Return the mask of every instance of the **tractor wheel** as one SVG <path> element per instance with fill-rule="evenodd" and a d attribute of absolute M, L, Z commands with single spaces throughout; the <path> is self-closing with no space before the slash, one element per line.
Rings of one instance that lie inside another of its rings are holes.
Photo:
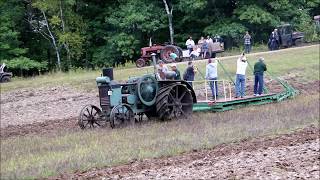
<path fill-rule="evenodd" d="M 3 78 L 2 76 L 1 82 L 6 83 L 11 81 L 11 78 L 8 76 L 4 76 Z"/>
<path fill-rule="evenodd" d="M 294 41 L 294 45 L 297 46 L 302 46 L 303 42 L 303 39 L 297 39 Z"/>
<path fill-rule="evenodd" d="M 166 63 L 171 63 L 175 61 L 170 57 L 170 55 L 172 52 L 176 54 L 178 57 L 179 55 L 179 51 L 177 47 L 172 45 L 168 45 L 166 46 L 161 50 L 160 55 L 161 59 Z"/>
<path fill-rule="evenodd" d="M 188 118 L 190 114 L 192 114 L 193 103 L 193 99 L 192 95 L 190 91 L 185 85 L 179 84 L 173 84 L 160 88 L 158 92 L 156 104 L 156 109 L 158 117 L 162 120 L 168 120 L 176 118 L 177 119 L 184 117 L 182 118 Z"/>
<path fill-rule="evenodd" d="M 116 106 L 111 110 L 110 117 L 110 124 L 112 128 L 115 128 L 124 127 L 130 124 L 133 124 L 135 120 L 134 118 L 134 114 L 132 110 L 129 105 L 124 104 L 120 104 Z"/>
<path fill-rule="evenodd" d="M 79 125 L 81 129 L 91 128 L 102 127 L 106 126 L 107 121 L 106 120 L 102 115 L 102 114 L 101 110 L 97 107 L 93 105 L 87 105 L 81 110 L 80 115 L 78 121 L 78 125 Z"/>
<path fill-rule="evenodd" d="M 146 63 L 144 59 L 141 58 L 136 61 L 136 66 L 139 68 L 143 67 L 147 64 Z"/>

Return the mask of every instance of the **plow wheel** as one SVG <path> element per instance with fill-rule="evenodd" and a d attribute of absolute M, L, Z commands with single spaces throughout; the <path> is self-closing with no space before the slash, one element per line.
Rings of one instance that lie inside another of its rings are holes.
<path fill-rule="evenodd" d="M 135 120 L 134 118 L 134 114 L 132 110 L 128 105 L 124 104 L 120 104 L 116 106 L 111 110 L 110 117 L 110 124 L 112 128 L 124 127 L 128 125 L 133 124 Z"/>
<path fill-rule="evenodd" d="M 157 113 L 161 120 L 169 120 L 174 118 L 178 119 L 184 117 L 182 118 L 187 118 L 192 112 L 193 102 L 193 98 L 190 91 L 185 85 L 179 84 L 173 84 L 175 85 L 171 85 L 160 88 L 157 96 L 156 107 Z"/>
<path fill-rule="evenodd" d="M 80 115 L 78 121 L 78 125 L 79 125 L 81 129 L 92 128 L 98 127 L 102 127 L 106 126 L 107 121 L 106 120 L 102 115 L 102 114 L 101 110 L 97 107 L 93 105 L 87 105 L 81 110 Z"/>

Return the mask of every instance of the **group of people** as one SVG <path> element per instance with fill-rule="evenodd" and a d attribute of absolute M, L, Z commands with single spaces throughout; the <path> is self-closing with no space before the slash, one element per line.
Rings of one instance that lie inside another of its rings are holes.
<path fill-rule="evenodd" d="M 198 41 L 196 45 L 194 41 L 192 38 L 192 36 L 190 36 L 188 40 L 187 40 L 185 44 L 188 50 L 189 50 L 189 54 L 192 59 L 194 59 L 197 57 L 201 56 L 201 58 L 215 58 L 216 54 L 214 51 L 214 40 L 209 36 L 208 36 L 205 38 L 202 36 Z M 217 35 L 213 38 L 215 39 L 219 39 L 220 37 L 217 36 Z"/>
<path fill-rule="evenodd" d="M 248 65 L 248 63 L 245 54 L 242 54 L 237 60 L 236 83 L 235 81 L 236 97 L 237 98 L 241 97 L 242 98 L 246 95 L 245 91 L 246 87 L 246 69 Z M 262 94 L 263 94 L 264 82 L 263 77 L 264 73 L 267 69 L 266 65 L 264 62 L 264 58 L 260 57 L 254 66 L 254 73 L 253 71 L 254 77 L 254 96 L 258 96 Z"/>
<path fill-rule="evenodd" d="M 269 50 L 273 51 L 274 50 L 278 50 L 280 46 L 280 37 L 278 31 L 278 29 L 274 29 L 271 33 L 269 37 L 268 44 L 268 46 Z M 252 43 L 252 39 L 251 36 L 248 31 L 247 31 L 243 38 L 244 42 L 244 52 L 247 54 L 251 52 Z"/>
<path fill-rule="evenodd" d="M 242 98 L 246 96 L 246 71 L 248 64 L 245 54 L 243 53 L 237 60 L 237 64 L 236 77 L 235 86 L 236 94 L 235 98 Z M 254 96 L 258 96 L 263 94 L 264 82 L 263 78 L 264 74 L 264 71 L 268 70 L 267 69 L 266 65 L 264 62 L 264 58 L 260 57 L 254 66 Z M 217 69 L 218 65 L 216 61 L 220 62 L 219 61 L 214 59 L 209 59 L 206 68 L 206 79 L 210 81 L 210 86 L 212 93 L 213 98 L 216 99 L 218 96 L 218 73 Z"/>
<path fill-rule="evenodd" d="M 162 60 L 161 62 L 160 60 L 158 70 L 158 79 L 165 80 L 181 80 L 181 78 L 186 81 L 192 86 L 192 81 L 194 81 L 196 73 L 198 72 L 192 61 L 188 61 L 188 66 L 184 72 L 182 77 L 180 72 L 178 69 L 176 64 L 171 64 L 171 71 Z M 243 53 L 237 60 L 237 65 L 235 87 L 235 98 L 242 98 L 246 96 L 246 71 L 248 64 L 245 54 Z M 219 60 L 215 58 L 213 59 L 209 58 L 206 66 L 206 70 L 205 79 L 209 81 L 210 86 L 213 98 L 216 99 L 218 98 L 218 64 Z M 254 66 L 254 96 L 258 96 L 263 94 L 264 82 L 264 73 L 267 69 L 266 65 L 264 62 L 264 58 L 260 57 Z"/>

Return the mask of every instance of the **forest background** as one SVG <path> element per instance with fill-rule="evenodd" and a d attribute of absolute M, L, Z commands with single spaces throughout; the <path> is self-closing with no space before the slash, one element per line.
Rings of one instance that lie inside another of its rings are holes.
<path fill-rule="evenodd" d="M 138 59 L 140 55 L 140 48 L 148 46 L 150 37 L 153 43 L 162 44 L 170 41 L 169 22 L 172 22 L 172 35 L 174 43 L 184 48 L 188 36 L 192 36 L 196 42 L 202 36 L 213 36 L 217 34 L 224 37 L 226 48 L 237 47 L 243 47 L 243 34 L 248 30 L 252 36 L 254 45 L 266 43 L 272 30 L 279 25 L 286 23 L 292 24 L 295 30 L 305 32 L 304 40 L 308 42 L 320 40 L 319 31 L 312 18 L 320 13 L 320 0 L 190 0 L 51 0 L 0 0 L 0 63 L 5 62 L 10 69 L 17 75 L 25 75 L 58 70 L 66 71 L 77 68 L 97 68 L 107 66 L 114 66 Z"/>

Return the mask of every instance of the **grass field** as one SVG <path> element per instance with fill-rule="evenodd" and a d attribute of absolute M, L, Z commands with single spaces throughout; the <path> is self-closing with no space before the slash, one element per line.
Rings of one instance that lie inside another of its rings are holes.
<path fill-rule="evenodd" d="M 284 51 L 276 51 L 272 53 L 261 55 L 248 55 L 248 61 L 253 65 L 257 58 L 261 56 L 264 57 L 268 67 L 268 71 L 274 73 L 276 76 L 285 75 L 289 73 L 295 73 L 304 80 L 314 80 L 319 78 L 319 45 L 306 48 L 296 49 L 287 49 Z M 53 86 L 62 85 L 76 87 L 85 90 L 92 90 L 96 88 L 95 78 L 101 75 L 101 70 L 93 71 L 78 70 L 65 73 L 57 73 L 38 76 L 34 78 L 15 78 L 12 82 L 5 84 L 1 84 L 1 91 L 4 92 L 16 89 L 25 88 L 30 88 L 46 86 Z M 140 76 L 147 73 L 153 73 L 153 67 L 148 67 L 139 69 L 135 68 L 124 69 L 122 68 L 116 68 L 114 71 L 114 76 L 116 80 L 126 80 L 130 77 L 136 76 Z M 236 57 L 223 57 L 221 61 L 230 73 L 231 74 L 235 74 L 236 64 Z M 205 74 L 205 70 L 206 62 L 200 61 L 195 61 L 195 63 L 202 74 Z M 178 65 L 178 69 L 183 73 L 186 68 L 187 61 Z M 220 79 L 227 78 L 221 68 L 218 68 L 218 74 Z M 196 80 L 201 80 L 202 78 L 199 72 L 196 76 Z"/>
<path fill-rule="evenodd" d="M 195 149 L 211 148 L 219 144 L 240 140 L 246 138 L 266 135 L 271 136 L 292 131 L 313 124 L 318 126 L 319 112 L 319 93 L 299 96 L 294 99 L 275 104 L 242 108 L 237 110 L 220 113 L 196 113 L 188 119 L 183 121 L 155 122 L 150 122 L 126 128 L 112 130 L 108 128 L 99 130 L 75 131 L 39 136 L 31 135 L 23 137 L 17 137 L 1 140 L 1 179 L 18 179 L 44 177 L 55 175 L 64 172 L 72 172 L 78 170 L 85 170 L 95 167 L 111 166 L 128 162 L 138 159 L 150 158 L 175 155 Z M 264 55 L 270 71 L 279 76 L 285 76 L 290 73 L 299 74 L 298 82 L 319 80 L 319 45 L 314 47 L 278 52 Z M 1 87 L 5 92 L 14 89 L 61 85 L 76 86 L 83 89 L 95 89 L 95 77 L 99 75 L 98 71 L 82 71 L 63 74 L 55 74 L 29 79 L 16 80 Z M 115 78 L 124 80 L 129 76 L 141 75 L 147 72 L 151 72 L 152 68 L 143 68 L 138 71 L 134 69 L 115 69 Z M 235 69 L 235 58 L 227 58 L 222 61 L 232 73 Z M 204 71 L 205 62 L 199 62 L 197 66 Z M 249 61 L 254 62 L 257 56 L 248 55 Z M 185 63 L 178 68 L 185 69 Z"/>

